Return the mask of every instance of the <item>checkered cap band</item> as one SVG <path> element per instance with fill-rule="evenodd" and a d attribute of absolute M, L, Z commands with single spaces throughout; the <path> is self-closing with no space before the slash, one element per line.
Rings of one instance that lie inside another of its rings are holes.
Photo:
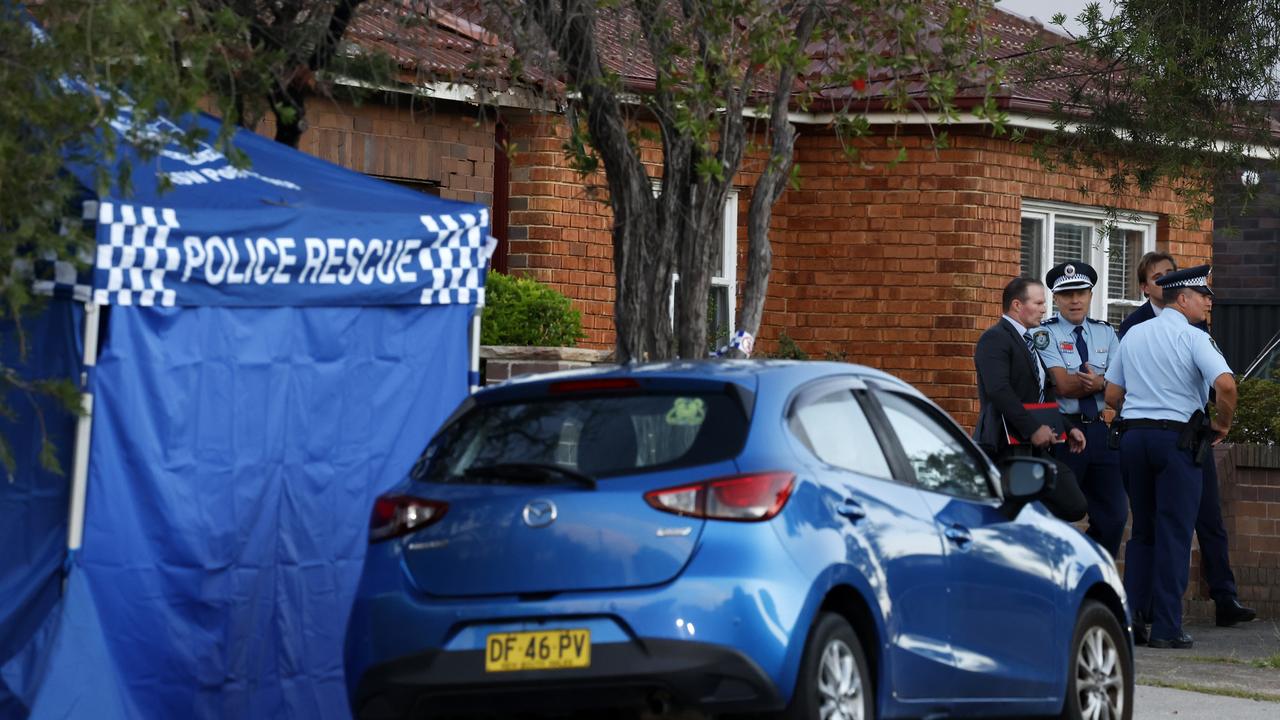
<path fill-rule="evenodd" d="M 1082 274 L 1078 274 L 1071 276 L 1065 275 L 1057 279 L 1054 283 L 1051 289 L 1054 292 L 1079 289 L 1089 289 L 1093 287 L 1093 284 L 1088 277 Z"/>
<path fill-rule="evenodd" d="M 1208 275 L 1202 275 L 1170 282 L 1160 286 L 1165 288 L 1184 287 L 1208 287 Z"/>

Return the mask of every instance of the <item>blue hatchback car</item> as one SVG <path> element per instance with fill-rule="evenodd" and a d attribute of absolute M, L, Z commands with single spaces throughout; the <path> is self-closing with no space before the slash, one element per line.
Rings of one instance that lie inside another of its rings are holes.
<path fill-rule="evenodd" d="M 1132 718 L 1134 697 L 1131 628 L 1120 578 L 1105 551 L 1036 502 L 1057 477 L 1049 462 L 1024 457 L 996 469 L 947 415 L 909 385 L 883 372 L 850 364 L 769 361 L 705 361 L 631 366 L 534 377 L 483 390 L 467 400 L 433 438 L 403 484 L 376 502 L 363 578 L 350 622 L 345 662 L 353 711 L 360 719 L 582 711 L 603 717 L 691 708 L 715 714 L 747 712 L 808 719 L 1052 715 L 1068 718 Z"/>

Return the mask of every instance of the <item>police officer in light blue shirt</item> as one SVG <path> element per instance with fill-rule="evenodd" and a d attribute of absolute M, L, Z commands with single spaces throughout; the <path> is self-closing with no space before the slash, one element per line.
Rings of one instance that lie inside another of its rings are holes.
<path fill-rule="evenodd" d="M 1133 515 L 1132 537 L 1126 547 L 1125 587 L 1133 608 L 1152 608 L 1149 648 L 1190 648 L 1194 641 L 1181 627 L 1181 599 L 1188 582 L 1191 537 L 1201 497 L 1203 474 L 1196 462 L 1191 419 L 1207 403 L 1210 386 L 1215 390 L 1216 416 L 1212 425 L 1215 444 L 1227 436 L 1234 414 L 1238 390 L 1231 369 L 1208 335 L 1193 325 L 1206 319 L 1213 302 L 1208 282 L 1208 264 L 1169 273 L 1158 280 L 1166 308 L 1157 318 L 1134 326 L 1125 337 L 1106 372 L 1106 402 L 1118 411 L 1123 435 L 1120 446 L 1121 466 L 1127 482 Z"/>
<path fill-rule="evenodd" d="M 1057 315 L 1044 322 L 1034 335 L 1035 345 L 1053 380 L 1060 411 L 1070 427 L 1080 428 L 1087 440 L 1084 453 L 1070 453 L 1061 444 L 1054 447 L 1054 456 L 1071 468 L 1088 503 L 1089 526 L 1087 534 L 1114 556 L 1118 553 L 1129 511 L 1128 500 L 1123 484 L 1117 451 L 1107 446 L 1108 428 L 1100 415 L 1104 405 L 1104 374 L 1120 343 L 1116 332 L 1108 323 L 1087 317 L 1098 273 L 1084 262 L 1066 262 L 1053 267 L 1046 275 L 1046 284 L 1052 292 Z"/>

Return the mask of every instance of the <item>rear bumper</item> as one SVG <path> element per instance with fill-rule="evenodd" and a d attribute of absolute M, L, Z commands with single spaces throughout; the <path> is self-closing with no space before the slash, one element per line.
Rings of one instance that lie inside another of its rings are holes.
<path fill-rule="evenodd" d="M 592 648 L 592 667 L 580 669 L 502 673 L 485 673 L 483 650 L 425 652 L 371 667 L 364 673 L 351 700 L 355 716 L 361 720 L 378 720 L 407 717 L 495 716 L 508 717 L 511 713 L 544 710 L 557 712 L 671 706 L 693 706 L 719 711 L 778 709 L 784 703 L 773 683 L 755 663 L 734 649 L 699 642 L 657 639 L 642 639 L 630 642 L 600 644 Z"/>
<path fill-rule="evenodd" d="M 772 703 L 780 706 L 789 701 L 813 608 L 811 601 L 812 578 L 804 577 L 767 523 L 707 528 L 689 565 L 679 578 L 666 585 L 599 592 L 567 592 L 544 598 L 495 597 L 449 598 L 426 596 L 408 587 L 394 544 L 372 545 L 348 625 L 345 662 L 351 707 L 363 716 L 375 692 L 388 693 L 393 713 L 404 701 L 401 693 L 447 696 L 483 693 L 485 701 L 508 690 L 522 702 L 546 689 L 560 701 L 587 696 L 591 688 L 614 690 L 631 687 L 665 690 L 680 704 L 731 704 L 736 702 L 738 682 L 750 687 L 752 699 L 742 701 L 753 708 Z M 488 633 L 528 631 L 559 628 L 590 629 L 592 668 L 582 670 L 484 673 L 483 653 Z M 367 716 L 377 717 L 371 704 Z"/>

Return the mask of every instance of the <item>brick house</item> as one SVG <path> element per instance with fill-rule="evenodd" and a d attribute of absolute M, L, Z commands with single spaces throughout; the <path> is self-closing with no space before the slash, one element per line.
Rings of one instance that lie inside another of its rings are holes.
<path fill-rule="evenodd" d="M 1211 260 L 1212 223 L 1184 224 L 1185 207 L 1170 188 L 1120 198 L 1110 194 L 1104 178 L 1087 171 L 1047 170 L 1031 156 L 1030 143 L 996 137 L 980 122 L 950 126 L 951 148 L 935 152 L 927 148 L 926 125 L 899 125 L 898 134 L 908 147 L 908 159 L 892 168 L 884 166 L 896 116 L 873 114 L 870 119 L 879 130 L 864 153 L 874 166 L 868 170 L 845 160 L 827 115 L 797 115 L 800 189 L 787 191 L 775 207 L 771 235 L 775 260 L 758 352 L 774 353 L 784 335 L 812 357 L 833 357 L 883 368 L 917 385 L 969 427 L 978 413 L 971 353 L 979 334 L 998 317 L 1000 289 L 1019 272 L 1042 277 L 1050 265 L 1068 259 L 1085 259 L 1101 272 L 1092 315 L 1117 320 L 1143 301 L 1132 272 L 1138 256 L 1151 249 L 1169 250 L 1187 265 Z M 439 82 L 419 85 L 416 97 L 394 91 L 359 106 L 312 100 L 301 149 L 348 167 L 445 197 L 491 204 L 500 245 L 494 267 L 536 277 L 568 295 L 582 312 L 588 349 L 613 347 L 611 212 L 600 177 L 583 179 L 567 166 L 562 147 L 568 133 L 559 115 L 530 108 L 512 95 L 482 112 L 466 88 Z M 462 72 L 491 35 L 475 24 L 433 9 L 430 26 L 398 30 L 375 10 L 362 11 L 348 32 L 348 40 L 396 53 L 409 75 L 422 71 L 437 76 Z M 731 332 L 746 238 L 745 222 L 753 173 L 762 160 L 748 157 L 736 182 L 741 189 L 727 206 L 721 265 L 714 280 L 719 329 Z M 1048 108 L 1066 88 L 1043 84 L 1008 88 L 1000 99 L 1014 127 L 1033 133 L 1052 127 Z M 1035 38 L 1058 44 L 1063 39 L 1031 20 L 997 9 L 992 27 L 1003 39 L 1002 49 L 1012 53 Z M 1124 220 L 1103 238 L 1106 205 L 1121 209 Z M 660 156 L 656 147 L 644 156 L 658 176 Z M 513 158 L 498 150 L 509 142 L 518 149 Z"/>

